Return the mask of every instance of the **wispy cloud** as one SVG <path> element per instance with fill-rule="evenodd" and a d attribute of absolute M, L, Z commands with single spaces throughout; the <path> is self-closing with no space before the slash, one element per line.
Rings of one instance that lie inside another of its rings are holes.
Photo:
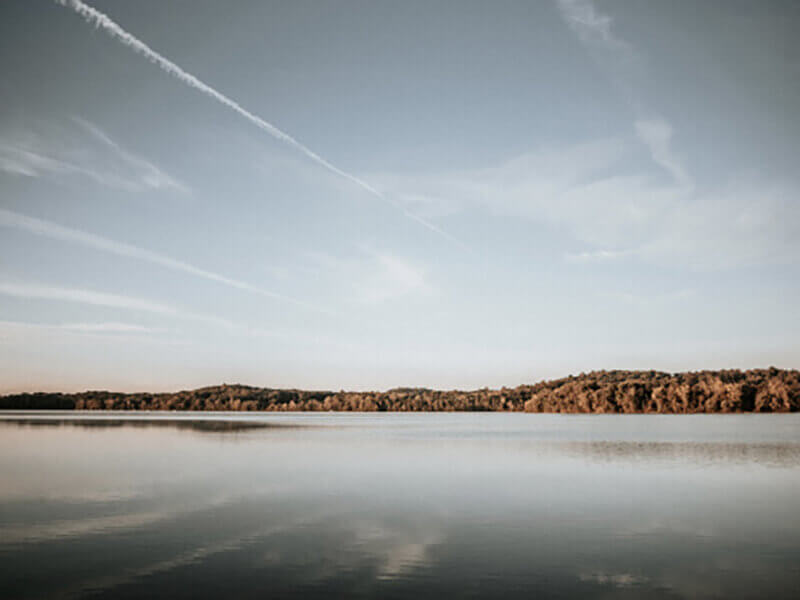
<path fill-rule="evenodd" d="M 655 293 L 630 292 L 620 291 L 602 292 L 598 293 L 598 297 L 609 299 L 616 303 L 620 302 L 632 306 L 644 306 L 670 304 L 675 302 L 679 302 L 691 299 L 695 296 L 695 291 L 691 289 L 679 289 L 670 291 Z"/>
<path fill-rule="evenodd" d="M 94 124 L 80 118 L 73 118 L 72 122 L 78 127 L 69 130 L 44 127 L 40 124 L 21 132 L 8 132 L 0 137 L 0 170 L 13 174 L 30 177 L 49 176 L 79 176 L 87 178 L 100 185 L 129 192 L 139 192 L 147 190 L 170 189 L 185 193 L 189 193 L 189 187 L 166 173 L 151 162 L 125 149 Z"/>
<path fill-rule="evenodd" d="M 628 102 L 637 114 L 634 127 L 638 137 L 648 149 L 654 162 L 674 177 L 675 181 L 682 185 L 691 185 L 691 177 L 672 148 L 673 126 L 662 116 L 654 115 L 652 110 L 645 107 L 636 88 L 636 84 L 642 64 L 639 54 L 633 46 L 613 33 L 613 21 L 612 17 L 599 11 L 591 0 L 557 0 L 557 5 L 564 21 L 577 36 L 580 41 L 605 68 L 613 81 L 623 92 Z"/>
<path fill-rule="evenodd" d="M 331 314 L 330 310 L 259 287 L 246 282 L 203 269 L 180 260 L 136 246 L 79 230 L 70 228 L 48 221 L 31 217 L 0 208 L 0 226 L 10 227 L 37 235 L 93 248 L 105 252 L 149 262 L 162 267 L 196 276 L 234 288 L 266 297 L 286 302 L 319 312 Z"/>
<path fill-rule="evenodd" d="M 159 333 L 165 330 L 162 328 L 155 328 L 132 323 L 110 322 L 99 322 L 95 323 L 63 323 L 55 326 L 61 329 L 71 331 L 89 333 Z"/>
<path fill-rule="evenodd" d="M 0 321 L 0 342 L 27 345 L 34 343 L 50 344 L 57 339 L 62 339 L 66 342 L 90 339 L 98 341 L 113 341 L 119 343 L 151 344 L 175 346 L 189 344 L 185 341 L 177 339 L 165 328 L 152 327 L 133 323 L 119 322 L 55 323 L 48 323 L 13 321 Z"/>
<path fill-rule="evenodd" d="M 425 296 L 431 294 L 434 290 L 425 268 L 407 259 L 385 252 L 377 251 L 364 244 L 358 244 L 358 256 L 344 258 L 317 252 L 307 253 L 308 258 L 315 264 L 319 266 L 337 282 L 346 281 L 351 283 L 353 291 L 349 298 L 358 304 L 375 305 L 394 299 Z"/>
<path fill-rule="evenodd" d="M 358 297 L 360 301 L 369 304 L 376 304 L 393 298 L 404 297 L 413 294 L 424 294 L 430 291 L 431 287 L 426 278 L 425 270 L 407 260 L 387 254 L 373 254 L 374 269 L 358 287 Z"/>
<path fill-rule="evenodd" d="M 65 287 L 46 284 L 26 282 L 0 282 L 0 295 L 33 300 L 59 301 L 131 311 L 143 312 L 178 319 L 192 321 L 220 328 L 228 332 L 246 338 L 280 340 L 285 343 L 294 343 L 318 346 L 324 344 L 341 347 L 337 340 L 330 340 L 318 335 L 308 335 L 296 332 L 276 331 L 256 326 L 251 326 L 212 314 L 200 313 L 177 306 L 137 297 L 115 294 L 88 289 Z M 100 333 L 105 329 L 107 333 L 116 328 L 122 333 L 127 327 L 132 335 L 136 326 L 110 322 L 93 325 L 89 323 L 79 324 L 67 324 L 55 326 L 64 332 L 71 328 L 76 331 L 81 330 L 85 333 Z"/>
<path fill-rule="evenodd" d="M 146 299 L 85 289 L 63 287 L 44 284 L 30 283 L 0 282 L 0 294 L 17 298 L 61 301 L 126 310 L 144 312 L 198 321 L 231 329 L 241 329 L 231 321 L 219 317 L 187 311 L 174 306 Z"/>
<path fill-rule="evenodd" d="M 565 260 L 576 263 L 596 263 L 630 260 L 702 270 L 784 262 L 800 252 L 800 207 L 793 200 L 799 191 L 789 183 L 777 184 L 755 177 L 739 177 L 714 188 L 701 190 L 670 180 L 665 182 L 631 170 L 630 157 L 636 154 L 634 139 L 619 139 L 529 153 L 492 167 L 434 174 L 376 175 L 376 180 L 385 177 L 420 211 L 441 212 L 481 211 L 493 215 L 521 218 L 559 229 L 578 248 L 566 253 Z"/>
<path fill-rule="evenodd" d="M 557 4 L 562 16 L 568 25 L 584 44 L 597 44 L 607 46 L 626 51 L 630 49 L 628 44 L 614 35 L 612 28 L 613 21 L 610 16 L 600 13 L 590 0 L 557 0 Z"/>
<path fill-rule="evenodd" d="M 107 148 L 111 148 L 128 164 L 139 171 L 142 185 L 153 189 L 173 188 L 185 193 L 189 193 L 189 187 L 167 174 L 150 162 L 126 150 L 113 140 L 97 126 L 82 118 L 74 117 L 73 120 L 80 125 L 95 138 L 103 143 Z"/>
<path fill-rule="evenodd" d="M 0 294 L 30 299 L 60 300 L 130 310 L 136 310 L 160 314 L 173 315 L 179 315 L 180 311 L 168 305 L 133 297 L 73 288 L 67 288 L 45 285 L 25 283 L 16 283 L 0 282 Z"/>
<path fill-rule="evenodd" d="M 673 133 L 672 126 L 662 118 L 657 117 L 650 119 L 640 119 L 635 122 L 636 131 L 638 136 L 649 149 L 652 159 L 666 171 L 671 174 L 677 183 L 685 185 L 691 185 L 691 180 L 682 163 L 672 149 L 671 144 Z"/>
<path fill-rule="evenodd" d="M 564 256 L 568 262 L 583 263 L 597 263 L 613 261 L 633 254 L 631 250 L 617 250 L 599 249 L 597 250 L 569 253 Z"/>
<path fill-rule="evenodd" d="M 769 181 L 757 175 L 737 175 L 712 187 L 697 188 L 673 145 L 675 130 L 668 120 L 643 106 L 636 89 L 641 63 L 636 50 L 615 33 L 613 19 L 599 11 L 590 0 L 560 0 L 557 5 L 565 22 L 597 61 L 609 66 L 610 76 L 629 92 L 627 96 L 634 113 L 630 134 L 611 139 L 533 151 L 485 168 L 437 173 L 372 175 L 373 179 L 395 190 L 415 211 L 430 216 L 474 210 L 505 217 L 525 218 L 559 232 L 559 236 L 575 245 L 563 258 L 572 263 L 597 263 L 630 260 L 701 270 L 781 263 L 795 259 L 800 247 L 800 208 L 794 200 L 799 192 L 795 183 Z M 638 167 L 641 146 L 646 147 L 654 164 L 669 174 L 669 178 L 653 177 L 651 170 Z"/>
<path fill-rule="evenodd" d="M 144 57 L 170 75 L 232 110 L 266 133 L 287 144 L 327 170 L 348 180 L 370 194 L 393 205 L 407 217 L 452 242 L 464 247 L 462 243 L 431 222 L 409 211 L 389 195 L 377 189 L 362 179 L 334 165 L 284 131 L 244 108 L 237 102 L 213 88 L 154 50 L 142 41 L 124 29 L 107 15 L 86 4 L 80 0 L 54 0 L 59 4 L 70 8 L 91 24 L 106 31 L 110 36 Z"/>

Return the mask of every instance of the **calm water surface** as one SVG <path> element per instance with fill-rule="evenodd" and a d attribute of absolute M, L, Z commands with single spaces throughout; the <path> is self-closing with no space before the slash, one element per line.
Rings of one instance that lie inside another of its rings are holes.
<path fill-rule="evenodd" d="M 800 416 L 577 416 L 512 414 L 248 415 L 235 414 L 5 413 L 0 416 L 0 596 L 4 598 L 197 598 L 474 597 L 497 598 L 800 598 Z"/>

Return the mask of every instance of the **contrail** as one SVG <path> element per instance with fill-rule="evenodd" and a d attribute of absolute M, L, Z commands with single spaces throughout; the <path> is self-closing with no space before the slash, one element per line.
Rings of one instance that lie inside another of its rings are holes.
<path fill-rule="evenodd" d="M 13 228 L 57 240 L 74 243 L 115 254 L 145 261 L 220 283 L 235 288 L 290 303 L 327 314 L 332 314 L 330 311 L 296 299 L 252 285 L 246 282 L 231 278 L 140 247 L 79 230 L 73 229 L 48 221 L 31 217 L 0 208 L 0 225 Z"/>
<path fill-rule="evenodd" d="M 143 56 L 169 74 L 231 109 L 267 133 L 291 146 L 324 168 L 350 181 L 376 197 L 387 202 L 403 212 L 405 216 L 417 222 L 430 230 L 463 247 L 463 243 L 426 220 L 411 213 L 395 201 L 363 180 L 337 167 L 288 134 L 244 108 L 235 101 L 216 90 L 149 47 L 149 46 L 125 30 L 105 14 L 79 0 L 54 0 L 59 4 L 71 8 L 90 24 L 105 30 L 109 35 Z"/>

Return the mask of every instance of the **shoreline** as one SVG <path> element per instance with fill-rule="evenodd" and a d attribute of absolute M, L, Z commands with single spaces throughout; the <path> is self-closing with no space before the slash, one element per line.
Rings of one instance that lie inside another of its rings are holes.
<path fill-rule="evenodd" d="M 122 393 L 106 391 L 91 391 L 72 393 L 43 392 L 0 395 L 0 410 L 177 411 L 232 412 L 504 412 L 610 414 L 676 414 L 783 413 L 800 411 L 800 371 L 772 368 L 764 369 L 705 371 L 670 374 L 656 371 L 600 371 L 510 388 L 469 390 L 434 390 L 426 388 L 396 388 L 385 391 L 356 392 L 310 391 L 295 389 L 278 389 L 228 384 L 169 393 Z"/>

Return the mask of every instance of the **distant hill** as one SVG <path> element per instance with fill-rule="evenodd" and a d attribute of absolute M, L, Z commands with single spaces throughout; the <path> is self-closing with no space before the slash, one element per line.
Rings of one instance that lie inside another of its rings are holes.
<path fill-rule="evenodd" d="M 72 394 L 50 393 L 17 394 L 0 397 L 0 409 L 127 410 L 252 411 L 482 411 L 586 413 L 680 413 L 785 412 L 800 411 L 800 370 L 767 369 L 707 371 L 672 374 L 654 371 L 601 371 L 511 388 L 464 391 L 440 391 L 421 388 L 397 388 L 383 392 L 341 392 L 259 388 L 241 385 L 222 385 L 172 393 L 117 393 L 105 391 L 90 391 Z"/>

